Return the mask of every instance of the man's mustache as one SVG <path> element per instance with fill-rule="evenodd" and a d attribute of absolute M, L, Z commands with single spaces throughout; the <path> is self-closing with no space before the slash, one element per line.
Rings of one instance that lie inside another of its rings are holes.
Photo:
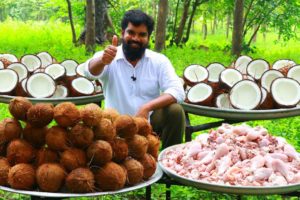
<path fill-rule="evenodd" d="M 142 45 L 143 47 L 142 43 L 130 40 L 129 42 L 128 40 L 128 43 L 129 45 L 134 44 L 138 45 L 141 49 Z"/>

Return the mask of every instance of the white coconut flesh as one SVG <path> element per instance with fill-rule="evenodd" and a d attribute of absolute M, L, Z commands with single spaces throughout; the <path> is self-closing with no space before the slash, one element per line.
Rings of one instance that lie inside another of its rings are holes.
<path fill-rule="evenodd" d="M 249 80 L 242 80 L 234 85 L 231 90 L 229 98 L 231 103 L 233 107 L 244 110 L 250 110 L 254 109 L 260 105 L 261 100 L 262 96 L 260 87 L 254 82 Z"/>
<path fill-rule="evenodd" d="M 56 80 L 62 77 L 66 74 L 66 70 L 65 67 L 59 64 L 51 64 L 45 68 L 45 73 L 49 74 L 54 80 Z"/>
<path fill-rule="evenodd" d="M 268 93 L 266 89 L 263 87 L 261 87 L 262 96 L 261 100 L 261 104 L 265 101 Z"/>
<path fill-rule="evenodd" d="M 300 65 L 296 65 L 296 66 L 291 67 L 288 72 L 287 75 L 288 78 L 291 78 L 299 82 L 297 83 L 300 83 Z"/>
<path fill-rule="evenodd" d="M 291 67 L 297 64 L 294 62 L 295 61 L 284 59 L 279 60 L 275 61 L 272 67 L 273 69 L 277 69 L 277 70 L 282 68 L 285 67 Z"/>
<path fill-rule="evenodd" d="M 2 61 L 0 61 L 0 69 L 4 69 L 4 65 Z"/>
<path fill-rule="evenodd" d="M 45 98 L 49 97 L 53 95 L 56 89 L 56 85 L 52 77 L 49 75 L 45 73 L 43 73 L 39 72 L 41 73 L 36 73 L 30 76 L 27 81 L 26 86 L 28 94 L 33 97 L 38 98 Z"/>
<path fill-rule="evenodd" d="M 242 56 L 238 57 L 234 64 L 234 68 L 241 72 L 242 74 L 246 74 L 246 69 L 248 65 L 252 60 L 252 58 L 248 56 L 243 55 L 245 56 Z"/>
<path fill-rule="evenodd" d="M 76 74 L 76 68 L 78 65 L 78 63 L 76 61 L 72 60 L 66 60 L 64 61 L 60 64 L 66 68 L 66 75 L 69 76 L 75 76 Z"/>
<path fill-rule="evenodd" d="M 2 54 L 1 53 L 0 58 L 4 58 L 9 61 L 12 62 L 18 62 L 18 59 L 15 55 L 11 54 Z"/>
<path fill-rule="evenodd" d="M 85 63 L 83 63 L 79 64 L 76 68 L 76 73 L 81 76 L 85 76 L 84 71 L 85 67 Z"/>
<path fill-rule="evenodd" d="M 274 80 L 277 78 L 281 77 L 285 77 L 284 76 L 281 72 L 277 70 L 272 69 L 267 71 L 262 75 L 261 80 L 261 86 L 265 88 L 268 92 L 270 92 L 270 88 L 273 81 Z"/>
<path fill-rule="evenodd" d="M 231 69 L 228 68 L 228 69 L 223 70 L 220 75 L 220 77 L 221 81 L 228 85 L 230 87 L 231 87 L 236 83 L 239 81 L 241 81 L 243 78 L 242 74 L 237 70 L 233 69 L 229 68 Z"/>
<path fill-rule="evenodd" d="M 21 81 L 21 85 L 24 91 L 27 93 L 27 91 L 26 84 L 28 79 L 26 78 Z"/>
<path fill-rule="evenodd" d="M 51 55 L 47 52 L 41 52 L 36 55 L 40 58 L 42 64 L 41 65 L 42 68 L 44 68 L 49 65 L 53 63 L 53 59 Z"/>
<path fill-rule="evenodd" d="M 199 83 L 189 89 L 187 96 L 188 100 L 192 103 L 195 103 L 202 102 L 212 95 L 213 92 L 212 87 L 204 83 Z"/>
<path fill-rule="evenodd" d="M 209 76 L 208 81 L 213 82 L 218 82 L 219 80 L 220 73 L 224 70 L 225 70 L 225 68 L 222 64 L 218 63 L 212 63 L 207 66 L 208 73 L 209 71 Z"/>
<path fill-rule="evenodd" d="M 27 68 L 29 72 L 33 72 L 34 71 L 40 67 L 41 67 L 41 60 L 35 55 L 26 55 L 21 58 L 21 63 L 23 63 Z"/>
<path fill-rule="evenodd" d="M 208 78 L 208 70 L 204 67 L 200 65 L 189 65 L 184 71 L 184 77 L 188 80 L 193 83 L 197 83 L 203 81 Z"/>
<path fill-rule="evenodd" d="M 247 67 L 247 74 L 251 76 L 255 79 L 257 80 L 261 78 L 262 74 L 269 69 L 269 65 L 267 61 L 263 60 L 254 60 L 250 62 Z"/>
<path fill-rule="evenodd" d="M 66 87 L 62 85 L 57 85 L 56 89 L 54 93 L 51 97 L 52 98 L 64 98 L 68 96 L 68 91 L 67 87 Z"/>
<path fill-rule="evenodd" d="M 21 63 L 13 63 L 11 64 L 6 68 L 8 68 L 14 70 L 16 72 L 17 72 L 19 79 L 19 81 L 24 80 L 22 79 L 27 78 L 28 74 L 28 71 L 25 65 Z"/>
<path fill-rule="evenodd" d="M 255 81 L 255 80 L 252 76 L 248 75 L 244 74 L 246 75 L 243 75 L 243 79 L 248 80 Z"/>
<path fill-rule="evenodd" d="M 1 69 L 0 72 L 0 78 L 1 82 L 0 87 L 0 93 L 4 94 L 5 93 L 11 92 L 16 86 L 18 82 L 18 76 L 16 72 L 10 69 Z"/>
<path fill-rule="evenodd" d="M 221 93 L 223 94 L 219 94 L 216 98 L 216 107 L 220 108 L 231 109 L 232 109 L 232 108 L 229 98 L 229 94 L 225 93 Z"/>
<path fill-rule="evenodd" d="M 288 78 L 276 78 L 278 79 L 274 80 L 271 86 L 271 91 L 273 98 L 279 105 L 288 106 L 294 106 L 299 103 L 300 99 L 300 87 L 299 83 L 295 80 Z"/>
<path fill-rule="evenodd" d="M 78 92 L 85 95 L 90 95 L 94 93 L 95 92 L 95 88 L 93 83 L 87 79 L 83 77 L 79 77 L 79 78 L 74 79 L 71 84 L 72 88 Z"/>

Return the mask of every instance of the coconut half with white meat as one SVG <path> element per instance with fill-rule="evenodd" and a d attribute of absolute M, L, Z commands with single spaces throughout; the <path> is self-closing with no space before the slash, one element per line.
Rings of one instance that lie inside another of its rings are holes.
<path fill-rule="evenodd" d="M 287 74 L 289 69 L 290 68 L 296 65 L 296 64 L 293 60 L 287 59 L 282 59 L 275 61 L 272 66 L 273 69 L 276 69 L 283 73 L 286 77 Z"/>
<path fill-rule="evenodd" d="M 190 88 L 187 94 L 187 102 L 189 103 L 201 105 L 207 106 L 211 106 L 212 105 L 213 93 L 213 88 L 209 85 L 205 83 L 199 83 Z"/>
<path fill-rule="evenodd" d="M 93 95 L 95 93 L 95 89 L 94 85 L 91 81 L 84 77 L 80 77 L 76 78 L 71 82 L 71 86 L 70 91 L 73 97 L 74 96 L 86 96 Z"/>
<path fill-rule="evenodd" d="M 44 71 L 45 73 L 50 75 L 54 80 L 59 80 L 63 78 L 66 74 L 66 70 L 64 66 L 60 64 L 51 64 L 47 66 Z"/>
<path fill-rule="evenodd" d="M 36 98 L 47 98 L 53 95 L 56 89 L 56 84 L 53 78 L 49 75 L 45 73 L 40 72 L 32 75 L 28 78 L 26 85 L 26 89 L 28 93 L 29 96 Z"/>
<path fill-rule="evenodd" d="M 233 108 L 230 102 L 229 95 L 228 93 L 221 93 L 223 94 L 219 94 L 216 98 L 215 101 L 215 105 L 217 108 L 226 109 L 233 109 Z"/>
<path fill-rule="evenodd" d="M 99 80 L 95 80 L 91 82 L 94 84 L 95 90 L 95 94 L 99 94 L 103 92 L 102 85 L 100 81 Z"/>
<path fill-rule="evenodd" d="M 0 87 L 0 94 L 12 94 L 12 93 L 16 87 L 18 83 L 19 77 L 18 79 L 18 75 L 14 70 L 10 69 L 0 69 L 0 78 L 1 82 Z"/>
<path fill-rule="evenodd" d="M 262 93 L 260 87 L 254 82 L 250 80 L 242 80 L 238 82 L 232 87 L 232 88 L 229 94 L 229 97 L 231 105 L 235 108 L 243 110 L 252 110 L 259 107 L 261 101 L 262 95 Z"/>
<path fill-rule="evenodd" d="M 4 64 L 0 59 L 0 69 L 4 69 Z"/>
<path fill-rule="evenodd" d="M 183 74 L 183 78 L 186 84 L 190 86 L 194 86 L 196 84 L 201 82 L 205 82 L 208 80 L 209 74 L 208 70 L 204 67 L 200 65 L 193 64 L 185 68 Z"/>
<path fill-rule="evenodd" d="M 24 55 L 20 60 L 22 64 L 24 64 L 29 72 L 30 73 L 34 72 L 36 70 L 41 67 L 41 61 L 39 57 L 38 56 L 29 54 L 30 55 Z"/>
<path fill-rule="evenodd" d="M 215 89 L 217 89 L 219 86 L 219 79 L 220 73 L 224 70 L 225 70 L 224 64 L 223 66 L 221 63 L 212 63 L 207 66 L 208 73 L 209 71 L 208 83 Z"/>
<path fill-rule="evenodd" d="M 263 73 L 260 81 L 260 85 L 263 87 L 270 93 L 271 90 L 270 89 L 272 83 L 275 79 L 280 77 L 284 77 L 284 75 L 279 71 L 274 69 L 270 69 L 272 70 L 269 70 Z"/>
<path fill-rule="evenodd" d="M 262 98 L 260 104 L 259 109 L 272 109 L 274 107 L 274 103 L 271 93 L 267 91 L 267 89 L 263 87 L 261 87 L 262 94 Z"/>
<path fill-rule="evenodd" d="M 28 95 L 26 87 L 26 83 L 28 79 L 29 78 L 24 78 L 23 80 L 19 81 L 15 90 L 15 96 L 20 96 L 27 97 Z"/>
<path fill-rule="evenodd" d="M 292 67 L 288 70 L 287 77 L 290 78 L 291 78 L 299 82 L 297 83 L 300 83 L 300 65 L 296 65 Z"/>
<path fill-rule="evenodd" d="M 66 71 L 66 76 L 76 76 L 76 68 L 78 65 L 78 63 L 76 61 L 72 60 L 68 59 L 70 60 L 65 60 L 62 62 L 60 64 L 65 67 Z"/>
<path fill-rule="evenodd" d="M 261 78 L 262 74 L 266 71 L 270 69 L 270 64 L 266 61 L 262 59 L 258 59 L 256 60 L 252 60 L 248 65 L 246 69 L 248 75 L 249 75 L 255 79 L 257 81 L 259 81 Z"/>
<path fill-rule="evenodd" d="M 271 85 L 271 93 L 275 103 L 278 108 L 290 108 L 294 107 L 299 103 L 300 99 L 300 87 L 299 83 L 295 80 L 290 78 L 281 77 L 274 80 Z"/>
<path fill-rule="evenodd" d="M 41 62 L 41 67 L 44 68 L 51 64 L 53 64 L 53 57 L 47 52 L 41 52 L 36 55 L 40 58 Z"/>
<path fill-rule="evenodd" d="M 220 73 L 219 81 L 220 83 L 220 87 L 223 88 L 227 89 L 231 89 L 234 84 L 242 80 L 243 78 L 243 76 L 241 72 L 235 69 L 231 68 L 228 68 L 224 70 Z"/>
<path fill-rule="evenodd" d="M 18 62 L 18 59 L 15 55 L 11 54 L 2 54 L 1 53 L 0 58 L 3 58 L 7 60 L 12 63 L 17 62 Z"/>
<path fill-rule="evenodd" d="M 58 85 L 57 84 L 56 89 L 54 93 L 51 97 L 52 98 L 65 98 L 69 96 L 69 91 L 67 87 L 63 85 Z"/>
<path fill-rule="evenodd" d="M 79 76 L 85 77 L 84 71 L 85 67 L 85 63 L 83 63 L 79 64 L 76 68 L 76 74 Z"/>
<path fill-rule="evenodd" d="M 248 56 L 244 55 L 239 57 L 238 57 L 236 61 L 234 63 L 234 68 L 241 72 L 242 74 L 246 74 L 246 69 L 248 65 L 252 60 L 252 58 Z"/>
<path fill-rule="evenodd" d="M 17 72 L 19 78 L 19 82 L 20 81 L 28 77 L 28 71 L 25 65 L 21 63 L 13 63 L 11 64 L 6 68 L 14 70 L 16 72 Z"/>

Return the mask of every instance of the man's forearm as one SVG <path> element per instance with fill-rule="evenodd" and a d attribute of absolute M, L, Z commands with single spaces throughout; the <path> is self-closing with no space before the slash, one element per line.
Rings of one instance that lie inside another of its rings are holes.
<path fill-rule="evenodd" d="M 168 94 L 163 94 L 158 97 L 159 98 L 154 99 L 147 103 L 143 105 L 144 108 L 150 112 L 151 111 L 162 108 L 169 105 L 173 103 L 175 103 L 177 102 L 175 98 L 172 95 Z"/>
<path fill-rule="evenodd" d="M 102 63 L 101 58 L 102 57 L 96 57 L 98 58 L 94 58 L 90 60 L 88 68 L 91 74 L 95 76 L 97 76 L 102 73 L 102 72 L 104 68 L 105 64 Z"/>

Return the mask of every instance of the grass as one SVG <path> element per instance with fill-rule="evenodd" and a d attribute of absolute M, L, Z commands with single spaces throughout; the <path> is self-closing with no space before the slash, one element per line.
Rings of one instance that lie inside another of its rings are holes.
<path fill-rule="evenodd" d="M 10 53 L 15 54 L 19 59 L 22 55 L 37 53 L 43 51 L 47 51 L 59 61 L 67 59 L 73 59 L 81 63 L 93 55 L 86 54 L 84 46 L 75 47 L 71 41 L 71 33 L 69 25 L 58 22 L 27 22 L 27 23 L 12 21 L 7 21 L 0 24 L 0 53 Z M 230 39 L 226 39 L 223 33 L 219 32 L 214 35 L 208 35 L 207 40 L 202 40 L 200 34 L 194 32 L 189 42 L 181 48 L 173 46 L 166 49 L 162 52 L 169 57 L 175 68 L 178 75 L 182 75 L 184 68 L 191 64 L 200 64 L 205 66 L 212 62 L 219 62 L 228 67 L 234 59 L 227 47 L 230 43 Z M 247 54 L 254 58 L 263 58 L 272 64 L 276 59 L 288 58 L 300 63 L 299 53 L 297 51 L 300 47 L 300 41 L 294 40 L 286 42 L 276 42 L 277 35 L 269 32 L 265 41 L 260 32 L 257 39 L 253 47 L 254 51 Z M 299 133 L 300 127 L 300 117 L 292 117 L 283 119 L 254 121 L 246 122 L 253 127 L 259 125 L 266 127 L 273 135 L 285 137 L 291 143 L 300 151 L 300 137 Z M 235 195 L 221 194 L 199 190 L 191 187 L 175 186 L 171 186 L 172 199 L 235 199 Z M 144 199 L 145 189 L 141 189 L 136 191 L 113 196 L 101 196 L 93 199 Z M 165 199 L 165 186 L 161 184 L 154 184 L 152 188 L 152 199 Z M 203 124 L 209 122 L 218 121 L 219 119 L 193 115 L 190 115 L 192 125 Z M 0 199 L 29 199 L 29 196 L 0 192 Z M 10 117 L 7 104 L 0 104 L 0 120 Z M 261 199 L 279 199 L 281 196 L 272 195 L 263 197 L 253 196 L 243 196 L 242 199 L 258 200 Z M 193 133 L 194 137 L 201 132 Z M 92 199 L 90 198 L 75 198 L 78 199 Z M 81 30 L 77 27 L 77 34 Z M 98 50 L 104 48 L 98 46 Z"/>

